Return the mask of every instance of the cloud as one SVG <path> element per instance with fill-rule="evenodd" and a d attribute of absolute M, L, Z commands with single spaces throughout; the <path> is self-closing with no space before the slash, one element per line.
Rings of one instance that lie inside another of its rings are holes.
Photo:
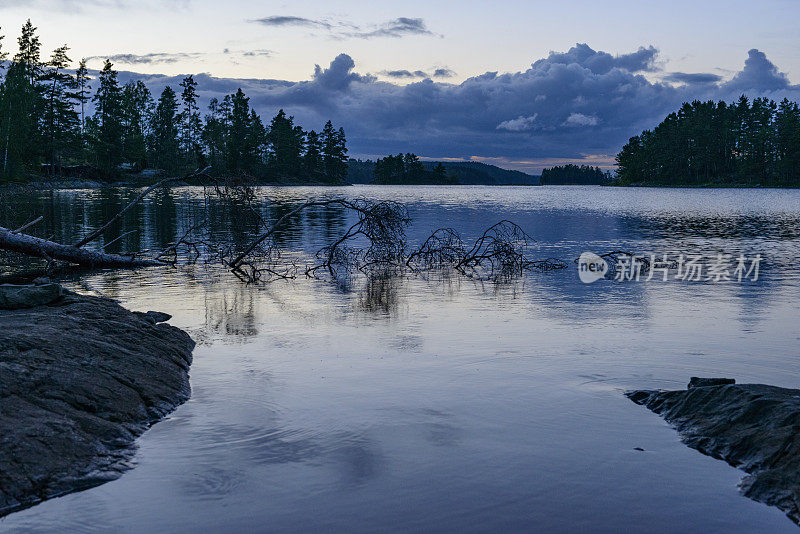
<path fill-rule="evenodd" d="M 663 77 L 665 81 L 670 82 L 688 84 L 700 84 L 717 83 L 722 80 L 722 76 L 710 73 L 694 73 L 672 72 Z"/>
<path fill-rule="evenodd" d="M 517 119 L 513 119 L 502 122 L 495 128 L 499 130 L 505 130 L 513 132 L 518 132 L 530 130 L 535 128 L 535 121 L 538 115 L 537 113 L 529 117 L 519 116 Z"/>
<path fill-rule="evenodd" d="M 788 88 L 790 84 L 787 76 L 783 73 L 779 72 L 777 67 L 767 59 L 764 53 L 756 49 L 751 49 L 748 53 L 748 57 L 744 64 L 744 68 L 733 77 L 725 86 L 728 90 L 735 90 L 746 91 L 751 90 L 774 91 Z"/>
<path fill-rule="evenodd" d="M 331 62 L 328 68 L 322 70 L 321 66 L 316 64 L 313 79 L 316 84 L 325 89 L 339 91 L 346 89 L 350 83 L 360 81 L 366 81 L 366 78 L 356 73 L 352 72 L 355 66 L 353 59 L 348 54 L 340 54 Z"/>
<path fill-rule="evenodd" d="M 655 61 L 659 51 L 653 46 L 639 48 L 636 52 L 614 56 L 605 52 L 594 50 L 585 43 L 579 43 L 564 53 L 550 52 L 548 58 L 536 61 L 533 66 L 549 64 L 576 65 L 587 68 L 594 74 L 605 74 L 615 68 L 626 70 L 630 72 L 648 72 L 656 70 Z"/>
<path fill-rule="evenodd" d="M 383 37 L 398 38 L 411 35 L 436 35 L 428 29 L 423 19 L 417 18 L 399 17 L 383 24 L 379 27 L 373 30 L 365 31 L 356 31 L 343 34 L 344 36 L 365 39 L 378 38 Z"/>
<path fill-rule="evenodd" d="M 363 27 L 341 20 L 313 19 L 297 16 L 270 16 L 256 19 L 249 19 L 248 22 L 270 27 L 303 27 L 327 30 L 330 37 L 337 39 L 347 39 L 398 38 L 417 35 L 437 35 L 428 29 L 423 19 L 419 18 L 399 17 L 380 24 L 369 27 Z"/>
<path fill-rule="evenodd" d="M 86 58 L 88 61 L 95 60 L 109 60 L 113 63 L 136 65 L 145 64 L 169 64 L 190 59 L 196 59 L 204 55 L 200 53 L 151 53 L 143 54 L 121 53 L 112 55 L 100 56 L 90 56 Z"/>
<path fill-rule="evenodd" d="M 591 115 L 585 115 L 581 113 L 571 113 L 563 124 L 564 126 L 571 127 L 583 127 L 596 126 L 600 121 L 597 116 Z"/>
<path fill-rule="evenodd" d="M 249 20 L 249 22 L 257 23 L 266 26 L 282 27 L 291 26 L 318 27 L 330 29 L 334 26 L 330 23 L 322 20 L 317 20 L 295 16 L 270 16 L 262 18 Z"/>
<path fill-rule="evenodd" d="M 423 70 L 415 70 L 413 71 L 405 69 L 391 70 L 383 70 L 380 74 L 386 77 L 397 79 L 414 79 L 437 78 L 449 78 L 455 76 L 455 72 L 446 68 L 437 68 L 431 74 Z"/>
<path fill-rule="evenodd" d="M 266 49 L 258 49 L 256 50 L 250 50 L 242 52 L 241 54 L 246 57 L 270 57 L 274 55 L 274 51 Z M 231 53 L 229 51 L 225 53 Z"/>
<path fill-rule="evenodd" d="M 617 57 L 579 44 L 564 53 L 553 53 L 518 72 L 502 73 L 490 71 L 455 84 L 416 77 L 414 68 L 397 77 L 381 79 L 359 73 L 355 60 L 341 53 L 325 68 L 317 66 L 308 81 L 219 79 L 206 75 L 195 76 L 203 102 L 243 88 L 255 109 L 267 118 L 282 108 L 306 128 L 318 129 L 329 119 L 346 130 L 351 156 L 409 152 L 436 157 L 467 157 L 536 170 L 539 161 L 608 161 L 630 137 L 656 125 L 684 101 L 716 99 L 731 102 L 743 94 L 800 100 L 800 86 L 792 85 L 761 52 L 750 52 L 744 67 L 727 82 L 688 83 L 680 76 L 666 81 L 651 81 L 641 73 L 651 67 L 657 51 L 644 48 Z M 130 74 L 124 79 L 141 78 L 156 92 L 166 85 L 177 86 L 181 77 Z"/>

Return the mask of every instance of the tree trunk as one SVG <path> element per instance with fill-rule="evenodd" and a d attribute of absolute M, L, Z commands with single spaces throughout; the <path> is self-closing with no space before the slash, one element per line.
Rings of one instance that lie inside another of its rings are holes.
<path fill-rule="evenodd" d="M 154 260 L 146 259 L 137 259 L 133 257 L 98 252 L 84 249 L 69 245 L 65 245 L 24 234 L 15 232 L 0 226 L 0 249 L 16 252 L 49 260 L 59 260 L 83 266 L 103 268 L 129 268 L 162 265 L 162 263 Z"/>

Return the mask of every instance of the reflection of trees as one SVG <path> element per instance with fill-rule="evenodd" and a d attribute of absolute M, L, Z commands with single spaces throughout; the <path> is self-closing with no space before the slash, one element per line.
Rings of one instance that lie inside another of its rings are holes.
<path fill-rule="evenodd" d="M 244 339 L 255 337 L 258 333 L 257 325 L 259 321 L 257 310 L 256 293 L 252 288 L 239 284 L 218 284 L 215 291 L 207 292 L 205 298 L 205 328 L 208 334 L 215 334 Z"/>

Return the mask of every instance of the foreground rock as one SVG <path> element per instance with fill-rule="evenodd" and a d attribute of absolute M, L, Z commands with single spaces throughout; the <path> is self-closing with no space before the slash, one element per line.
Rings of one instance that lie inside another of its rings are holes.
<path fill-rule="evenodd" d="M 686 391 L 630 391 L 625 393 L 632 401 L 645 406 L 675 426 L 685 444 L 707 455 L 724 460 L 748 473 L 740 485 L 743 494 L 751 499 L 781 508 L 796 523 L 800 524 L 800 390 L 757 384 L 734 384 L 731 379 L 693 379 Z"/>
<path fill-rule="evenodd" d="M 14 295 L 17 309 L 0 311 L 0 516 L 49 498 L 93 486 L 118 477 L 129 466 L 134 438 L 190 397 L 188 373 L 194 343 L 185 332 L 162 323 L 169 315 L 154 313 L 131 313 L 110 300 L 65 292 L 46 305 L 23 307 L 19 304 L 53 295 L 53 288 L 40 291 L 33 290 Z"/>

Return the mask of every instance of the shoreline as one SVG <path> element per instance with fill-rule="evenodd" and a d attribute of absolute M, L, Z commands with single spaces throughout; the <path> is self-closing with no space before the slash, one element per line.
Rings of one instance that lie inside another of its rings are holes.
<path fill-rule="evenodd" d="M 189 398 L 191 392 L 188 373 L 195 344 L 186 332 L 165 323 L 171 316 L 155 312 L 131 312 L 112 300 L 64 291 L 56 283 L 38 286 L 0 286 L 0 320 L 4 324 L 0 336 L 0 454 L 4 459 L 4 467 L 0 475 L 0 517 L 62 495 L 96 486 L 119 477 L 128 469 L 136 450 L 135 439 Z"/>

